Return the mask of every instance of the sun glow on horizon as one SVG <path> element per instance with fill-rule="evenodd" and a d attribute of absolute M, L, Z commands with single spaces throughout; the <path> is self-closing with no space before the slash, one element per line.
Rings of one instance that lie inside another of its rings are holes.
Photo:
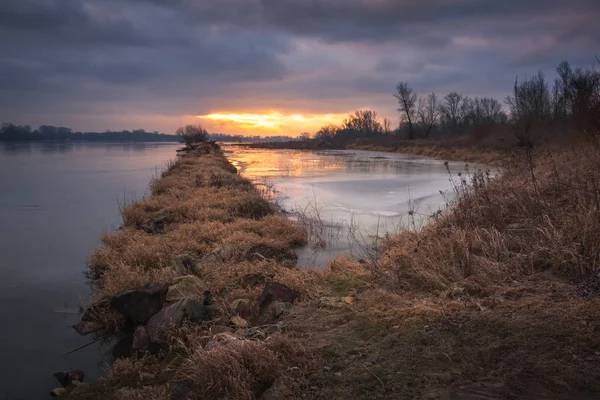
<path fill-rule="evenodd" d="M 346 116 L 346 114 L 286 114 L 276 111 L 270 111 L 265 113 L 239 113 L 221 112 L 198 116 L 198 118 L 214 122 L 224 127 L 252 130 L 265 130 L 287 132 L 299 133 L 303 131 L 315 131 L 324 125 L 340 123 Z"/>

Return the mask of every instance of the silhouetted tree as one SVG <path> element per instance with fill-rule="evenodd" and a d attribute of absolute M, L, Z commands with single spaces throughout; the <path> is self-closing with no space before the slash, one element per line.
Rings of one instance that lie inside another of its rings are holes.
<path fill-rule="evenodd" d="M 383 128 L 381 124 L 378 120 L 377 113 L 371 110 L 358 110 L 353 114 L 349 115 L 348 118 L 343 121 L 341 129 L 338 134 L 348 137 L 361 138 L 379 136 L 383 133 Z"/>
<path fill-rule="evenodd" d="M 299 139 L 302 140 L 309 140 L 311 136 L 309 132 L 303 132 L 299 135 Z"/>
<path fill-rule="evenodd" d="M 178 128 L 175 134 L 183 139 L 184 143 L 188 146 L 192 146 L 193 144 L 205 142 L 209 141 L 209 135 L 207 131 L 200 125 L 187 125 L 184 127 Z"/>
<path fill-rule="evenodd" d="M 528 80 L 520 82 L 516 78 L 513 90 L 513 95 L 507 97 L 506 101 L 510 108 L 511 116 L 514 126 L 516 138 L 521 146 L 529 148 L 533 146 L 543 127 L 547 122 L 551 114 L 550 96 L 549 91 L 542 72 L 540 71 L 538 75 Z"/>
<path fill-rule="evenodd" d="M 317 133 L 316 131 L 315 138 L 320 139 L 330 139 L 334 137 L 337 133 L 339 128 L 337 126 L 333 125 L 322 126 Z"/>
<path fill-rule="evenodd" d="M 388 134 L 392 132 L 391 123 L 391 121 L 386 118 L 384 118 L 382 128 L 383 126 L 383 132 L 384 134 Z"/>
<path fill-rule="evenodd" d="M 415 139 L 414 122 L 417 117 L 417 96 L 413 89 L 409 87 L 407 82 L 399 82 L 396 88 L 396 91 L 393 96 L 397 99 L 399 106 L 398 110 L 401 115 L 401 121 L 408 125 L 409 139 L 411 140 Z"/>
<path fill-rule="evenodd" d="M 439 120 L 439 105 L 436 94 L 433 92 L 428 95 L 427 100 L 419 98 L 418 112 L 419 122 L 421 126 L 421 137 L 428 138 L 434 126 L 436 126 Z"/>
<path fill-rule="evenodd" d="M 465 102 L 468 98 L 456 92 L 451 92 L 444 97 L 444 101 L 440 106 L 440 111 L 442 123 L 450 128 L 453 133 L 458 133 L 463 126 L 465 119 L 466 109 Z"/>

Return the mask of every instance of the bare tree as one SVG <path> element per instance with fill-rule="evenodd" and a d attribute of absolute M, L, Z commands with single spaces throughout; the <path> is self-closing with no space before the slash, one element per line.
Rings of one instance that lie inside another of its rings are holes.
<path fill-rule="evenodd" d="M 541 132 L 544 124 L 548 121 L 551 113 L 550 96 L 547 84 L 541 71 L 536 76 L 526 81 L 519 82 L 517 77 L 514 86 L 513 95 L 507 97 L 506 101 L 510 108 L 511 113 L 511 117 L 514 123 L 515 134 L 520 145 L 524 147 L 531 148 L 535 144 L 536 138 Z"/>
<path fill-rule="evenodd" d="M 358 110 L 353 114 L 349 115 L 348 118 L 343 121 L 342 126 L 342 130 L 349 135 L 361 137 L 366 137 L 379 135 L 383 133 L 383 128 L 378 119 L 376 111 L 368 110 Z"/>
<path fill-rule="evenodd" d="M 424 138 L 428 138 L 434 126 L 436 126 L 439 120 L 440 111 L 439 105 L 436 94 L 433 92 L 428 95 L 426 100 L 419 98 L 418 113 L 419 118 L 419 122 L 423 129 L 421 136 Z"/>
<path fill-rule="evenodd" d="M 299 139 L 305 141 L 305 140 L 309 140 L 311 137 L 310 133 L 308 132 L 303 132 L 299 135 Z"/>
<path fill-rule="evenodd" d="M 456 92 L 452 92 L 444 97 L 444 100 L 440 107 L 441 117 L 446 125 L 449 125 L 453 133 L 458 133 L 464 121 L 465 115 L 465 102 L 468 102 L 468 98 Z"/>
<path fill-rule="evenodd" d="M 571 85 L 573 73 L 570 65 L 567 61 L 563 61 L 557 67 L 556 71 L 559 77 L 555 79 L 553 93 L 553 114 L 556 119 L 566 120 L 572 110 L 572 96 Z"/>
<path fill-rule="evenodd" d="M 414 123 L 417 117 L 417 96 L 413 89 L 409 87 L 407 82 L 399 82 L 396 88 L 396 91 L 393 96 L 397 99 L 399 106 L 398 110 L 401 115 L 401 121 L 408 125 L 409 133 L 409 139 L 411 140 L 415 139 Z"/>
<path fill-rule="evenodd" d="M 339 128 L 337 126 L 333 125 L 328 125 L 320 128 L 315 135 L 315 138 L 320 139 L 329 139 L 334 137 L 337 133 Z"/>
<path fill-rule="evenodd" d="M 386 135 L 387 134 L 391 133 L 392 129 L 391 128 L 391 121 L 386 118 L 384 118 L 383 123 L 383 131 Z"/>

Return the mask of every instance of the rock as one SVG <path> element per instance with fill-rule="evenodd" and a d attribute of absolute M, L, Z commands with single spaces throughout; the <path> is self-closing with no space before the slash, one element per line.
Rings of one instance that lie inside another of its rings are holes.
<path fill-rule="evenodd" d="M 208 290 L 206 285 L 197 276 L 190 275 L 179 277 L 174 279 L 168 289 L 166 299 L 169 302 L 176 301 L 188 298 L 197 299 L 203 301 L 205 294 Z"/>
<path fill-rule="evenodd" d="M 291 303 L 277 302 L 275 304 L 275 316 L 278 317 L 284 313 L 288 312 L 292 309 L 292 305 Z"/>
<path fill-rule="evenodd" d="M 144 352 L 147 350 L 149 342 L 149 337 L 146 328 L 143 326 L 138 326 L 135 331 L 133 336 L 132 349 L 136 352 Z"/>
<path fill-rule="evenodd" d="M 68 391 L 69 392 L 69 396 L 67 397 L 74 398 L 78 398 L 77 396 L 82 394 L 83 393 L 88 389 L 89 385 L 90 384 L 80 382 L 78 381 L 73 381 Z"/>
<path fill-rule="evenodd" d="M 191 256 L 183 254 L 185 255 L 179 255 L 173 258 L 172 264 L 177 271 L 181 274 L 185 275 L 194 274 L 198 272 L 195 261 Z"/>
<path fill-rule="evenodd" d="M 170 400 L 190 400 L 192 394 L 193 382 L 190 380 L 181 380 L 173 383 L 171 387 L 171 395 Z"/>
<path fill-rule="evenodd" d="M 214 265 L 218 264 L 222 262 L 222 260 L 218 253 L 213 252 L 206 255 L 200 259 L 199 263 L 203 265 Z"/>
<path fill-rule="evenodd" d="M 230 320 L 232 324 L 239 328 L 247 328 L 249 325 L 248 321 L 238 316 L 234 316 Z"/>
<path fill-rule="evenodd" d="M 178 301 L 170 305 L 165 307 L 151 318 L 147 325 L 146 329 L 150 342 L 161 344 L 165 343 L 166 338 L 162 331 L 180 328 L 185 318 L 193 322 L 199 322 L 210 319 L 208 307 L 203 305 L 199 300 L 186 298 Z"/>
<path fill-rule="evenodd" d="M 251 303 L 249 299 L 238 299 L 233 301 L 230 305 L 231 310 L 238 316 L 242 318 L 247 319 L 252 315 L 252 310 Z"/>
<path fill-rule="evenodd" d="M 67 393 L 67 390 L 63 388 L 54 388 L 50 393 L 51 396 L 54 397 L 60 398 L 61 397 L 66 397 Z"/>
<path fill-rule="evenodd" d="M 77 324 L 72 327 L 79 333 L 79 334 L 84 335 L 90 334 L 96 332 L 97 332 L 103 329 L 103 325 L 101 323 L 89 321 L 84 321 L 82 320 Z"/>
<path fill-rule="evenodd" d="M 221 314 L 221 310 L 219 306 L 215 304 L 211 305 L 204 306 L 207 312 L 207 320 L 211 320 L 215 318 L 217 316 Z"/>
<path fill-rule="evenodd" d="M 83 382 L 85 375 L 83 371 L 79 370 L 73 370 L 69 371 L 59 372 L 54 373 L 54 376 L 60 384 L 64 387 L 68 386 L 74 381 Z"/>
<path fill-rule="evenodd" d="M 206 306 L 201 302 L 197 299 L 186 298 L 181 301 L 181 306 L 183 310 L 184 314 L 184 318 L 192 322 L 197 323 L 202 321 L 211 320 L 211 314 L 207 306 Z"/>
<path fill-rule="evenodd" d="M 134 355 L 132 347 L 133 341 L 133 334 L 126 334 L 124 335 L 120 335 L 111 350 L 111 353 L 114 359 L 121 359 L 128 358 Z"/>
<path fill-rule="evenodd" d="M 184 317 L 184 311 L 180 301 L 162 309 L 150 319 L 146 328 L 150 341 L 156 343 L 165 343 L 166 336 L 163 331 L 174 329 L 181 327 Z"/>
<path fill-rule="evenodd" d="M 124 314 L 127 318 L 135 323 L 145 323 L 154 315 L 161 310 L 164 302 L 164 290 L 158 286 L 151 284 L 143 288 L 122 292 L 112 298 L 111 303 L 112 308 Z"/>
<path fill-rule="evenodd" d="M 288 303 L 292 303 L 299 298 L 300 298 L 300 294 L 283 284 L 274 282 L 269 282 L 265 287 L 260 297 L 259 305 L 261 314 L 263 313 L 271 302 L 276 301 Z"/>

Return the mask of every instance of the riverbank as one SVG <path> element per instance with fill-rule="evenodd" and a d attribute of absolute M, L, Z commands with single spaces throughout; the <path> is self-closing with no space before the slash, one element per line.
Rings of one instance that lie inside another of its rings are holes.
<path fill-rule="evenodd" d="M 408 154 L 422 156 L 450 161 L 461 161 L 482 164 L 492 166 L 500 166 L 510 157 L 514 148 L 507 143 L 507 139 L 502 137 L 479 141 L 467 138 L 448 140 L 407 140 L 390 137 L 375 139 L 361 139 L 351 142 L 335 140 L 312 139 L 292 142 L 268 143 L 252 143 L 246 144 L 252 148 L 289 149 L 302 150 L 362 150 Z"/>
<path fill-rule="evenodd" d="M 598 148 L 588 145 L 567 149 L 558 154 L 515 158 L 499 179 L 489 182 L 485 176 L 468 176 L 475 184 L 455 187 L 462 200 L 431 225 L 417 232 L 402 232 L 391 237 L 374 257 L 360 260 L 338 257 L 324 272 L 296 270 L 292 248 L 305 242 L 305 233 L 274 210 L 248 181 L 238 176 L 217 147 L 203 146 L 182 158 L 152 184 L 152 196 L 123 210 L 124 228 L 107 236 L 89 261 L 96 291 L 88 318 L 113 329 L 135 331 L 143 358 L 131 357 L 117 362 L 104 379 L 86 388 L 78 388 L 69 398 L 161 399 L 176 398 L 230 399 L 329 398 L 593 398 L 599 391 L 600 339 L 596 338 L 600 313 L 596 296 L 600 292 L 595 273 L 600 242 L 597 194 L 600 172 Z M 162 309 L 164 294 L 171 302 L 147 322 L 122 305 L 124 290 L 139 290 L 151 282 Z M 160 313 L 175 317 L 176 323 L 154 330 Z"/>

